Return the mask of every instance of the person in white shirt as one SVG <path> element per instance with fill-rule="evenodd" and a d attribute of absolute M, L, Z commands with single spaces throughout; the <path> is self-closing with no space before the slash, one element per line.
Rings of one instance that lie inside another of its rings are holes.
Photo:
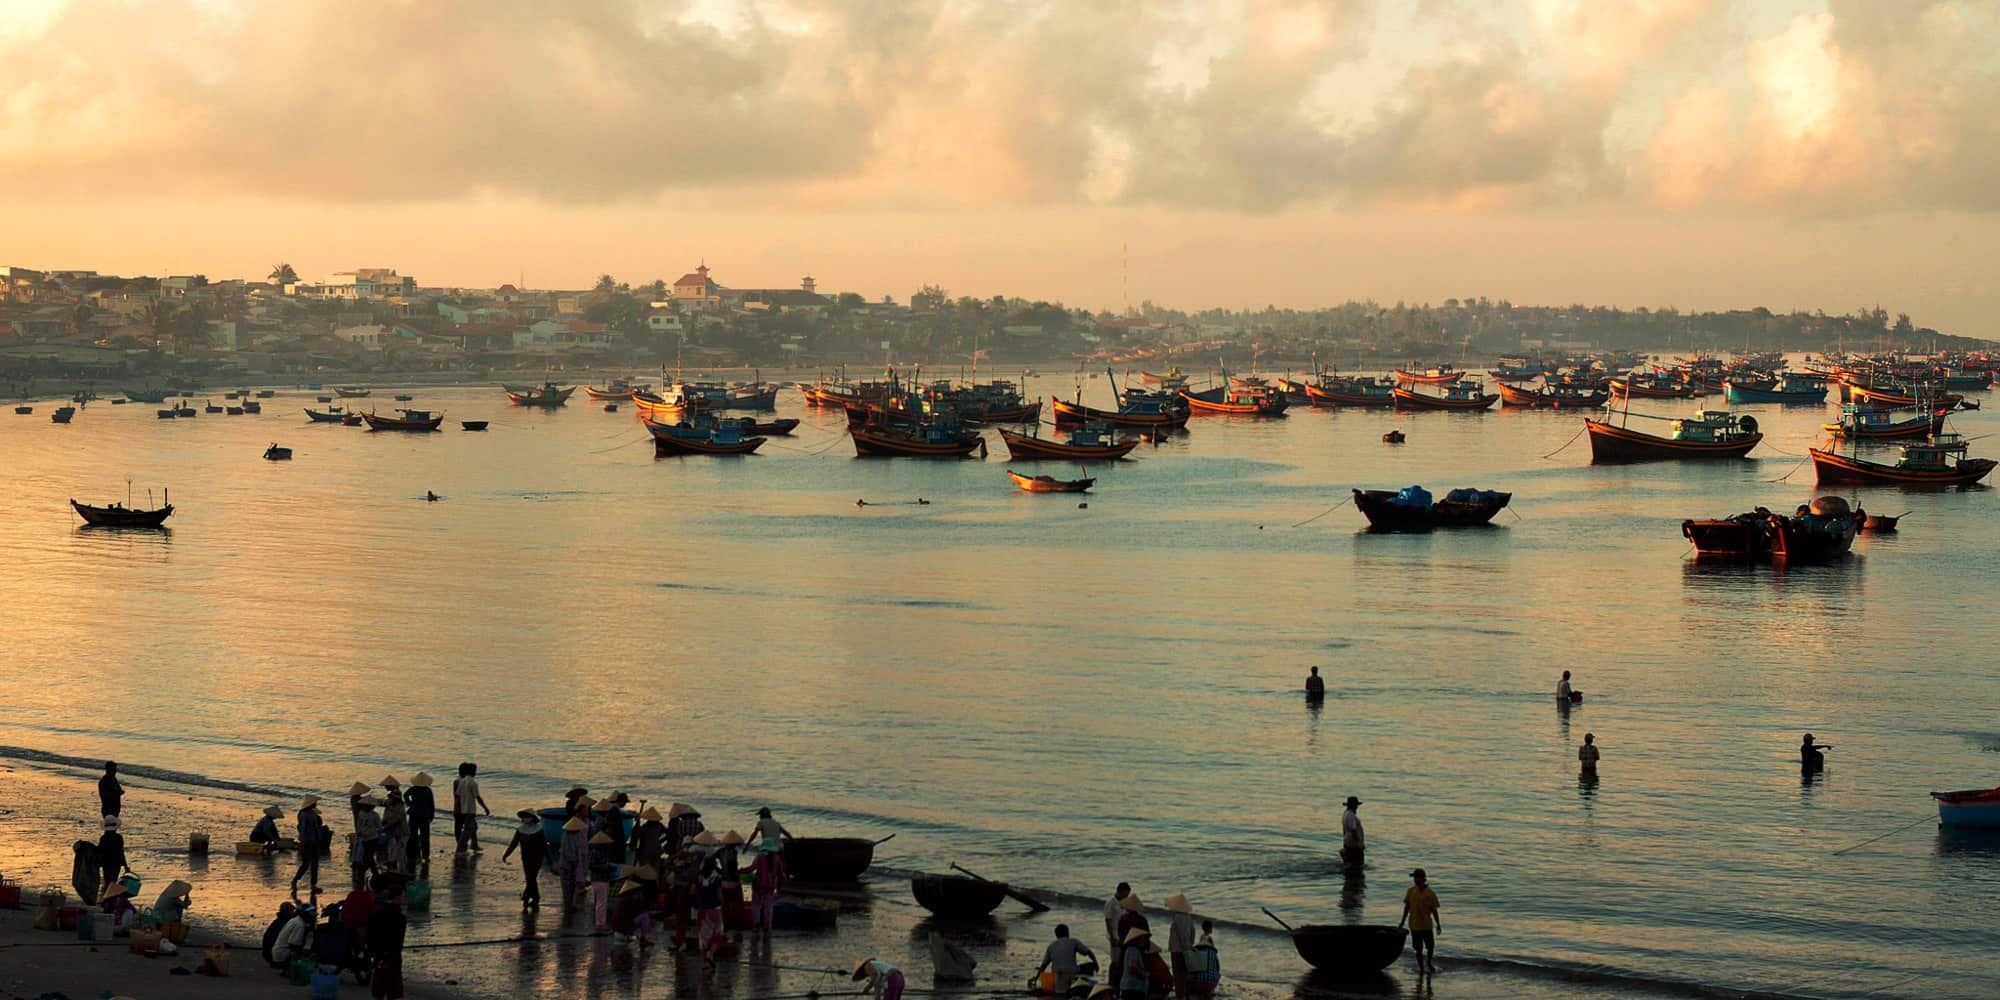
<path fill-rule="evenodd" d="M 1070 935 L 1068 925 L 1058 925 L 1055 929 L 1055 940 L 1048 945 L 1041 963 L 1036 970 L 1037 989 L 1040 975 L 1043 970 L 1053 970 L 1054 980 L 1052 994 L 1059 997 L 1067 997 L 1077 975 L 1079 955 L 1089 956 L 1094 962 L 1097 956 L 1080 941 Z"/>
<path fill-rule="evenodd" d="M 453 813 L 457 853 L 483 853 L 478 837 L 478 816 L 481 811 L 490 816 L 490 811 L 480 794 L 476 778 L 477 766 L 470 762 L 459 765 L 459 777 L 453 781 Z"/>
<path fill-rule="evenodd" d="M 1594 741 L 1594 733 L 1586 733 L 1583 744 L 1578 751 L 1582 774 L 1595 776 L 1601 753 Z"/>
<path fill-rule="evenodd" d="M 272 949 L 272 959 L 277 966 L 282 968 L 288 965 L 292 959 L 307 954 L 311 930 L 316 920 L 316 907 L 307 905 L 301 907 L 280 933 Z"/>
<path fill-rule="evenodd" d="M 1340 856 L 1346 864 L 1348 872 L 1358 874 L 1363 868 L 1365 856 L 1364 830 L 1356 810 L 1363 803 L 1356 797 L 1349 795 L 1341 822 L 1342 834 L 1342 845 Z"/>
<path fill-rule="evenodd" d="M 1115 954 L 1119 946 L 1117 925 L 1124 912 L 1123 901 L 1132 891 L 1129 883 L 1121 882 L 1117 886 L 1114 894 L 1105 904 L 1103 914 L 1111 952 Z"/>

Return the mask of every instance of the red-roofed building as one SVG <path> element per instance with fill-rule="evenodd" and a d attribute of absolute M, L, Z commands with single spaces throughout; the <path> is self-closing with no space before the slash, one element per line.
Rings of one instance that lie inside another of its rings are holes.
<path fill-rule="evenodd" d="M 672 299 L 675 303 L 707 308 L 720 305 L 723 288 L 709 277 L 709 270 L 703 262 L 695 271 L 684 275 L 673 283 Z"/>

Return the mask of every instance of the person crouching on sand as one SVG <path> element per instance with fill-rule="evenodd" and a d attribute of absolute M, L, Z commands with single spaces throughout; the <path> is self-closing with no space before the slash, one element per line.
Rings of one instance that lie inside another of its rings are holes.
<path fill-rule="evenodd" d="M 855 981 L 868 980 L 862 995 L 874 997 L 878 1000 L 900 1000 L 904 989 L 905 977 L 901 970 L 893 965 L 870 957 L 858 963 L 852 972 L 851 979 Z"/>

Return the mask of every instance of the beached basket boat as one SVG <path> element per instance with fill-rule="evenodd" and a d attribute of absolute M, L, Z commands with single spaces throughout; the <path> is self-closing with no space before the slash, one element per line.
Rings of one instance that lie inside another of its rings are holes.
<path fill-rule="evenodd" d="M 965 920 L 982 918 L 991 913 L 1006 897 L 1009 886 L 1005 883 L 988 881 L 962 876 L 934 874 L 918 874 L 911 879 L 912 894 L 920 905 L 940 917 Z"/>

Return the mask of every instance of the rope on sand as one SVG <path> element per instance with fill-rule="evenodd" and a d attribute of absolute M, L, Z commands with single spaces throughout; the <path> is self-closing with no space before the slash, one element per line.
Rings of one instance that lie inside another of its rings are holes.
<path fill-rule="evenodd" d="M 1857 849 L 1874 843 L 1917 826 L 1925 822 L 1933 820 L 1933 815 L 1928 812 L 1916 820 L 1881 835 L 1840 850 L 1833 852 L 1834 856 L 1840 856 Z"/>

